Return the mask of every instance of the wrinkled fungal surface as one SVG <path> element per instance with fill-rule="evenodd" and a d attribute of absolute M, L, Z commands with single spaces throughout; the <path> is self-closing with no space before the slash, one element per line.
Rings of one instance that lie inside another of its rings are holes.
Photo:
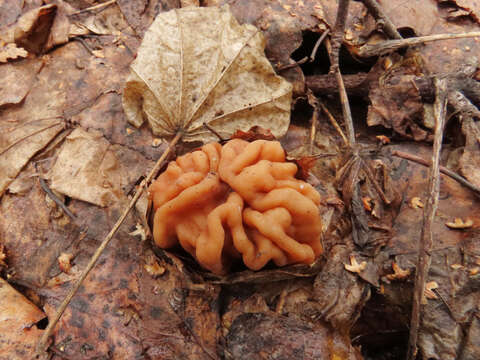
<path fill-rule="evenodd" d="M 156 245 L 165 249 L 173 247 L 178 243 L 195 258 L 205 268 L 217 274 L 225 273 L 234 260 L 241 258 L 246 266 L 253 270 L 259 270 L 271 260 L 279 266 L 295 263 L 311 264 L 322 252 L 321 236 L 321 224 L 319 211 L 320 195 L 310 184 L 295 178 L 297 165 L 285 161 L 285 153 L 278 141 L 257 140 L 251 143 L 235 138 L 223 146 L 217 143 L 210 143 L 198 150 L 180 157 L 171 162 L 149 189 L 155 212 L 153 226 L 153 234 Z"/>
<path fill-rule="evenodd" d="M 167 249 L 179 244 L 205 268 L 217 274 L 225 273 L 236 259 L 242 259 L 244 264 L 252 270 L 259 270 L 271 260 L 279 266 L 295 263 L 311 264 L 322 252 L 321 238 L 321 223 L 319 211 L 320 195 L 311 185 L 295 178 L 297 165 L 285 161 L 285 153 L 278 141 L 257 140 L 251 143 L 235 138 L 222 146 L 216 142 L 204 145 L 201 149 L 180 157 L 173 161 L 151 186 L 149 190 L 155 212 L 153 226 L 154 240 L 157 246 Z"/>

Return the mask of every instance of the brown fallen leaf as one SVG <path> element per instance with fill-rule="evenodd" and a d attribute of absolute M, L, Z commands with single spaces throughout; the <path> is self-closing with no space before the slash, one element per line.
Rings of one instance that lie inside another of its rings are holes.
<path fill-rule="evenodd" d="M 74 198 L 89 202 L 101 206 L 106 206 L 115 199 L 111 173 L 117 166 L 117 160 L 109 149 L 110 144 L 102 136 L 98 131 L 88 131 L 78 128 L 71 133 L 66 139 L 54 165 L 48 174 L 51 189 Z M 79 158 L 77 154 L 83 154 Z"/>
<path fill-rule="evenodd" d="M 392 268 L 394 271 L 394 273 L 392 274 L 388 274 L 387 277 L 388 280 L 401 280 L 407 278 L 410 274 L 411 273 L 410 269 L 402 269 L 394 260 L 392 263 Z"/>
<path fill-rule="evenodd" d="M 40 150 L 44 148 L 64 127 L 63 121 L 58 118 L 48 118 L 44 119 L 26 121 L 18 125 L 4 122 L 0 126 L 0 198 L 8 186 L 15 178 L 28 161 Z"/>
<path fill-rule="evenodd" d="M 470 228 L 473 226 L 473 222 L 472 220 L 468 218 L 464 221 L 463 219 L 459 218 L 455 218 L 453 222 L 447 222 L 445 225 L 451 229 L 465 229 Z"/>
<path fill-rule="evenodd" d="M 37 54 L 42 52 L 50 34 L 50 30 L 54 21 L 57 8 L 57 5 L 53 4 L 49 4 L 44 6 L 38 7 L 28 11 L 19 18 L 16 23 L 0 31 L 0 40 L 9 43 L 14 43 L 28 51 Z"/>
<path fill-rule="evenodd" d="M 43 330 L 38 329 L 35 324 L 47 316 L 16 290 L 6 281 L 0 278 L 0 332 L 1 336 L 0 359 L 9 359 L 13 360 L 30 359 L 35 358 L 35 345 L 43 332 Z"/>
<path fill-rule="evenodd" d="M 248 131 L 252 126 L 257 125 L 267 128 L 277 137 L 282 136 L 288 129 L 292 86 L 284 79 L 276 75 L 264 54 L 264 36 L 252 25 L 239 25 L 227 7 L 195 8 L 189 7 L 160 14 L 147 32 L 134 62 L 124 91 L 123 106 L 129 122 L 138 127 L 146 120 L 154 134 L 160 136 L 172 136 L 179 132 L 183 133 L 182 139 L 188 141 L 200 140 L 204 142 L 218 140 L 216 135 L 204 126 L 205 122 L 224 138 L 228 138 L 237 130 Z"/>
<path fill-rule="evenodd" d="M 350 264 L 344 264 L 345 269 L 350 272 L 356 273 L 360 273 L 362 271 L 366 268 L 367 264 L 364 260 L 360 263 L 358 263 L 355 257 L 356 256 L 351 255 L 350 258 Z"/>

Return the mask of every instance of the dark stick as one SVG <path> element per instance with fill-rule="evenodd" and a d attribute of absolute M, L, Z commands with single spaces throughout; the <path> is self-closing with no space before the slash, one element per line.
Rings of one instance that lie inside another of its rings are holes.
<path fill-rule="evenodd" d="M 376 0 L 361 0 L 378 23 L 382 23 L 383 30 L 390 38 L 395 39 L 402 39 L 402 37 L 394 25 L 377 2 Z"/>
<path fill-rule="evenodd" d="M 470 182 L 461 176 L 445 167 L 440 166 L 440 172 L 450 177 L 466 187 L 476 193 L 476 195 L 480 196 L 480 188 Z M 392 155 L 412 161 L 428 167 L 431 166 L 431 162 L 424 159 L 415 155 L 400 151 L 396 150 L 392 152 Z"/>
<path fill-rule="evenodd" d="M 335 24 L 331 42 L 326 38 L 326 46 L 331 62 L 330 73 L 334 73 L 337 81 L 340 98 L 342 106 L 342 111 L 347 132 L 347 138 L 349 142 L 349 146 L 352 147 L 355 143 L 355 136 L 351 111 L 345 87 L 339 66 L 339 53 L 343 40 L 343 39 L 350 0 L 339 0 L 336 22 Z"/>
<path fill-rule="evenodd" d="M 347 135 L 348 144 L 351 148 L 355 143 L 355 136 L 351 111 L 345 87 L 341 73 L 338 64 L 334 65 L 333 62 L 334 58 L 333 51 L 333 46 L 328 38 L 326 40 L 326 45 L 328 53 L 329 53 L 338 87 L 338 90 L 342 107 L 342 112 L 345 124 Z"/>
<path fill-rule="evenodd" d="M 51 190 L 48 186 L 45 180 L 41 177 L 39 177 L 40 184 L 42 188 L 53 201 L 68 215 L 71 219 L 76 220 L 76 217 L 66 206 Z"/>
<path fill-rule="evenodd" d="M 338 67 L 339 63 L 339 51 L 343 41 L 344 34 L 346 22 L 350 0 L 339 0 L 337 11 L 336 23 L 335 23 L 331 41 L 331 45 L 332 49 L 331 54 L 331 66 L 330 73 L 335 73 L 335 67 Z"/>
<path fill-rule="evenodd" d="M 203 124 L 205 128 L 215 135 L 219 140 L 220 142 L 224 142 L 228 140 L 226 139 L 225 139 L 214 129 L 206 122 L 203 123 Z"/>
<path fill-rule="evenodd" d="M 306 56 L 300 60 L 291 64 L 287 64 L 283 66 L 279 66 L 276 70 L 281 71 L 295 67 L 308 62 L 313 62 L 315 59 L 316 54 L 320 45 L 328 34 L 329 34 L 330 30 L 328 29 L 324 31 L 317 41 L 314 47 L 310 56 Z"/>
<path fill-rule="evenodd" d="M 423 214 L 423 223 L 418 254 L 418 260 L 416 269 L 411 318 L 409 342 L 406 360 L 414 360 L 417 354 L 417 343 L 421 314 L 421 305 L 424 298 L 425 285 L 428 275 L 431 259 L 431 251 L 433 243 L 433 235 L 432 231 L 433 223 L 438 203 L 440 177 L 439 175 L 440 171 L 439 162 L 443 136 L 443 132 L 446 109 L 446 99 L 447 85 L 445 80 L 435 80 L 436 94 L 436 98 L 434 108 L 436 120 L 433 150 L 433 159 L 429 179 L 429 196 Z"/>

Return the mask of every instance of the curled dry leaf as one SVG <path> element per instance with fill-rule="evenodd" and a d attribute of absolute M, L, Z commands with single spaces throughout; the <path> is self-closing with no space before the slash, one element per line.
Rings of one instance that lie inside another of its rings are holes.
<path fill-rule="evenodd" d="M 144 241 L 145 241 L 147 236 L 144 228 L 141 224 L 137 223 L 136 225 L 136 229 L 133 231 L 129 233 L 129 235 L 134 236 L 139 236 L 143 242 Z"/>
<path fill-rule="evenodd" d="M 433 281 L 432 281 L 425 284 L 425 289 L 424 294 L 427 299 L 438 299 L 438 297 L 433 290 L 437 289 L 439 286 L 437 282 Z"/>
<path fill-rule="evenodd" d="M 356 256 L 351 255 L 350 258 L 350 264 L 344 264 L 345 269 L 350 272 L 356 273 L 360 273 L 362 271 L 366 268 L 367 264 L 364 260 L 360 263 L 358 263 L 355 257 Z"/>
<path fill-rule="evenodd" d="M 392 268 L 394 272 L 393 274 L 388 274 L 387 277 L 388 280 L 399 280 L 407 278 L 410 274 L 412 272 L 408 269 L 403 269 L 394 261 L 392 264 Z"/>
<path fill-rule="evenodd" d="M 417 197 L 413 197 L 410 201 L 409 206 L 414 209 L 423 208 L 424 206 L 423 202 L 422 202 L 421 198 Z"/>
<path fill-rule="evenodd" d="M 372 211 L 372 199 L 369 197 L 363 197 L 362 200 L 363 205 L 365 210 L 368 211 Z"/>
<path fill-rule="evenodd" d="M 6 261 L 7 256 L 6 255 L 4 247 L 1 243 L 0 245 L 0 269 L 7 266 Z"/>
<path fill-rule="evenodd" d="M 0 63 L 4 63 L 8 61 L 9 59 L 13 60 L 19 58 L 23 58 L 28 56 L 28 52 L 24 49 L 21 47 L 17 47 L 15 43 L 3 44 L 3 46 L 0 42 Z"/>
<path fill-rule="evenodd" d="M 264 54 L 264 37 L 256 28 L 250 25 L 239 25 L 227 7 L 191 8 L 176 9 L 159 15 L 146 33 L 136 59 L 131 66 L 131 72 L 124 91 L 123 106 L 129 122 L 138 127 L 146 120 L 156 136 L 171 136 L 180 131 L 186 141 L 206 141 L 219 140 L 204 126 L 205 122 L 223 137 L 228 138 L 237 130 L 247 131 L 255 125 L 270 129 L 275 136 L 282 136 L 288 129 L 292 87 L 287 81 L 275 74 L 271 65 Z"/>
<path fill-rule="evenodd" d="M 70 271 L 72 266 L 71 264 L 71 260 L 74 258 L 73 254 L 65 253 L 61 253 L 61 254 L 58 258 L 59 268 L 60 266 L 61 271 L 67 274 L 69 274 Z"/>
<path fill-rule="evenodd" d="M 445 225 L 451 229 L 465 229 L 469 228 L 473 226 L 473 222 L 472 220 L 467 218 L 465 221 L 463 219 L 459 218 L 455 218 L 453 222 L 447 222 Z"/>

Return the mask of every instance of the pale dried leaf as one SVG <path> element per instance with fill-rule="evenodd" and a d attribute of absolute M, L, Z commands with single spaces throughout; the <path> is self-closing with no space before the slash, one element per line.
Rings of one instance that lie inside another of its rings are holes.
<path fill-rule="evenodd" d="M 364 260 L 360 263 L 358 263 L 354 255 L 350 256 L 350 264 L 344 264 L 345 269 L 350 272 L 356 273 L 360 273 L 362 271 L 366 269 L 367 264 Z"/>
<path fill-rule="evenodd" d="M 423 202 L 422 202 L 421 198 L 417 197 L 413 197 L 410 201 L 410 207 L 414 209 L 423 208 L 424 206 Z"/>
<path fill-rule="evenodd" d="M 436 299 L 439 297 L 435 294 L 434 290 L 438 288 L 439 286 L 437 282 L 433 281 L 432 281 L 425 284 L 425 290 L 424 294 L 427 299 Z"/>
<path fill-rule="evenodd" d="M 464 221 L 463 219 L 459 218 L 455 218 L 453 222 L 447 222 L 445 225 L 451 229 L 465 229 L 469 228 L 473 226 L 473 222 L 471 219 L 467 219 Z"/>
<path fill-rule="evenodd" d="M 188 141 L 201 140 L 205 142 L 219 139 L 203 125 L 207 123 L 223 137 L 228 138 L 237 130 L 246 131 L 256 125 L 270 130 L 277 138 L 285 133 L 289 124 L 291 96 L 292 87 L 287 81 L 275 74 L 271 65 L 264 55 L 264 38 L 256 28 L 250 25 L 239 25 L 227 7 L 196 8 L 189 7 L 160 14 L 146 33 L 136 59 L 131 66 L 131 74 L 127 81 L 123 99 L 124 110 L 129 121 L 138 127 L 146 120 L 156 136 L 171 136 L 181 130 L 184 134 L 183 139 Z"/>
<path fill-rule="evenodd" d="M 136 225 L 136 229 L 133 231 L 129 233 L 129 235 L 134 236 L 139 236 L 143 242 L 144 241 L 146 240 L 146 232 L 143 226 L 142 225 L 137 223 Z"/>
<path fill-rule="evenodd" d="M 6 255 L 4 247 L 1 243 L 0 245 L 0 269 L 7 266 L 6 261 L 7 256 Z"/>
<path fill-rule="evenodd" d="M 59 266 L 62 272 L 68 274 L 69 274 L 72 267 L 71 261 L 73 258 L 74 257 L 73 254 L 65 253 L 61 253 L 58 259 Z"/>
<path fill-rule="evenodd" d="M 2 344 L 0 347 L 0 359 L 8 359 L 12 360 L 21 359 L 31 359 L 35 358 L 35 346 L 43 332 L 35 326 L 36 323 L 46 317 L 44 313 L 11 286 L 4 280 L 0 277 L 0 334 L 2 334 Z"/>
<path fill-rule="evenodd" d="M 9 59 L 13 60 L 19 58 L 23 58 L 28 56 L 28 52 L 24 49 L 21 47 L 17 47 L 15 43 L 10 43 L 4 45 L 0 47 L 0 63 L 4 63 L 8 61 Z"/>
<path fill-rule="evenodd" d="M 0 127 L 0 195 L 1 197 L 9 184 L 13 181 L 20 171 L 25 165 L 35 154 L 46 146 L 63 128 L 63 121 L 58 118 L 50 118 L 48 119 L 32 120 L 18 125 L 14 123 L 4 122 Z"/>
<path fill-rule="evenodd" d="M 115 197 L 112 181 L 114 177 L 112 172 L 117 166 L 117 160 L 113 152 L 109 149 L 110 143 L 102 137 L 101 133 L 96 131 L 86 131 L 78 127 L 67 137 L 55 163 L 48 175 L 51 189 L 74 198 L 101 206 L 106 206 L 110 204 Z"/>

